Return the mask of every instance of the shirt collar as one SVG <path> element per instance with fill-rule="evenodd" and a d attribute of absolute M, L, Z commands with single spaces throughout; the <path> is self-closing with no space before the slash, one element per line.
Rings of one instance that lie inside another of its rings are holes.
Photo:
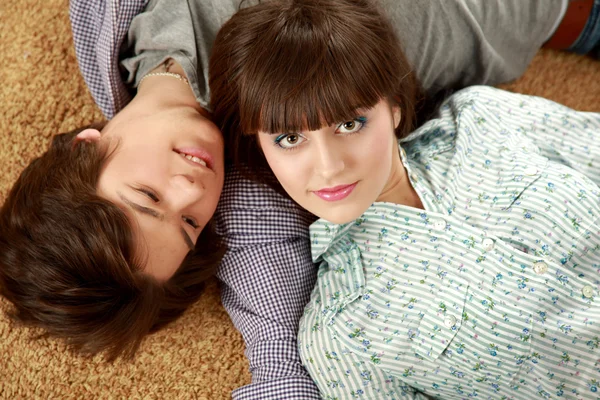
<path fill-rule="evenodd" d="M 320 218 L 310 226 L 311 253 L 313 262 L 318 262 L 321 256 L 332 246 L 339 240 L 345 237 L 347 232 L 355 225 L 360 223 L 360 218 L 347 224 L 335 224 Z"/>

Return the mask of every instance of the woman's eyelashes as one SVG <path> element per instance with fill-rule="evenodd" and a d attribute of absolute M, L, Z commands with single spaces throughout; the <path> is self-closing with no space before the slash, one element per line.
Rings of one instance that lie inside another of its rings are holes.
<path fill-rule="evenodd" d="M 275 139 L 275 145 L 281 148 L 286 150 L 291 149 L 297 146 L 306 140 L 301 134 L 297 133 L 287 133 L 278 135 Z"/>
<path fill-rule="evenodd" d="M 361 130 L 365 127 L 367 122 L 367 118 L 361 116 L 349 121 L 344 122 L 339 125 L 336 130 L 336 133 L 350 134 L 359 132 Z"/>
<path fill-rule="evenodd" d="M 156 192 L 151 189 L 143 187 L 139 187 L 135 189 L 135 190 L 141 193 L 147 197 L 152 201 L 157 204 L 160 200 Z M 194 217 L 188 216 L 182 216 L 183 221 L 194 229 L 198 229 L 199 228 L 199 224 L 197 222 Z"/>
<path fill-rule="evenodd" d="M 290 150 L 297 147 L 302 143 L 307 140 L 301 133 L 285 133 L 279 135 L 275 138 L 274 143 L 276 146 L 285 150 Z M 366 125 L 367 121 L 366 117 L 361 116 L 344 122 L 340 124 L 336 127 L 335 133 L 347 135 L 360 132 Z"/>

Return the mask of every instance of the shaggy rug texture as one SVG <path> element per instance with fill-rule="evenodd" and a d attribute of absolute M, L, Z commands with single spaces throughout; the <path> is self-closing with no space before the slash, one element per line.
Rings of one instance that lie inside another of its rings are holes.
<path fill-rule="evenodd" d="M 232 389 L 250 382 L 243 342 L 221 305 L 217 283 L 211 281 L 202 299 L 179 320 L 166 329 L 147 338 L 133 361 L 118 361 L 112 364 L 105 363 L 102 357 L 87 358 L 72 353 L 58 340 L 35 337 L 41 332 L 16 326 L 7 320 L 3 312 L 10 306 L 0 298 L 0 399 L 91 399 L 96 398 L 117 399 L 214 399 L 229 398 Z M 24 166 L 32 159 L 43 152 L 53 134 L 70 130 L 103 118 L 79 74 L 73 49 L 68 14 L 68 0 L 2 0 L 0 7 L 0 203 Z M 524 77 L 502 87 L 509 90 L 547 97 L 576 109 L 600 112 L 600 63 L 586 57 L 549 51 L 540 51 Z"/>

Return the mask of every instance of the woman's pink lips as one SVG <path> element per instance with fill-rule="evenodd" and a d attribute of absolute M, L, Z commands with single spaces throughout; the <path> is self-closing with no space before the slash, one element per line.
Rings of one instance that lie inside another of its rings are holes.
<path fill-rule="evenodd" d="M 338 201 L 343 199 L 350 195 L 353 190 L 356 186 L 358 182 L 348 185 L 342 185 L 330 188 L 325 188 L 318 191 L 314 191 L 315 194 L 322 199 L 328 201 Z"/>

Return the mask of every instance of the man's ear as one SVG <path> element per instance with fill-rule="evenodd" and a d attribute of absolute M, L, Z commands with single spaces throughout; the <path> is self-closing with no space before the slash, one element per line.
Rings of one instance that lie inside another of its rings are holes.
<path fill-rule="evenodd" d="M 75 143 L 76 142 L 84 141 L 89 143 L 92 142 L 96 142 L 100 140 L 101 136 L 100 130 L 89 128 L 78 133 L 75 139 Z"/>
<path fill-rule="evenodd" d="M 401 120 L 401 111 L 399 106 L 395 105 L 392 109 L 393 115 L 394 125 L 394 129 L 397 129 Z"/>

